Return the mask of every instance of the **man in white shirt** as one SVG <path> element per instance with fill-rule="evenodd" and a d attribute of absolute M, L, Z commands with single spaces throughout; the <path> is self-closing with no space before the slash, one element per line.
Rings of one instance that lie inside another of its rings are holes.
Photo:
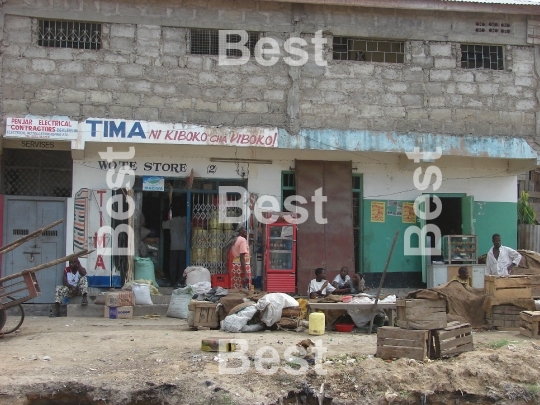
<path fill-rule="evenodd" d="M 336 276 L 332 282 L 332 286 L 336 289 L 333 294 L 347 294 L 351 292 L 352 283 L 350 278 L 348 274 L 349 270 L 347 267 L 342 267 L 339 274 Z"/>
<path fill-rule="evenodd" d="M 499 234 L 494 234 L 492 237 L 493 247 L 488 251 L 486 261 L 486 274 L 490 275 L 507 276 L 511 274 L 513 266 L 518 266 L 522 257 L 518 252 L 508 247 L 501 245 L 501 238 Z"/>
<path fill-rule="evenodd" d="M 325 278 L 325 270 L 322 268 L 317 268 L 315 271 L 316 278 L 311 281 L 308 288 L 308 295 L 310 299 L 316 298 L 327 295 L 332 293 L 335 289 Z"/>

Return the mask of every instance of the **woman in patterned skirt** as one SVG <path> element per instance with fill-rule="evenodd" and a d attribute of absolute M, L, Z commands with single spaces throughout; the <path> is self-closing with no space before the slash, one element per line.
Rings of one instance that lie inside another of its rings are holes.
<path fill-rule="evenodd" d="M 249 247 L 246 239 L 247 235 L 245 227 L 240 223 L 235 232 L 235 236 L 233 236 L 227 245 L 228 251 L 228 269 L 230 276 L 231 284 L 230 288 L 234 289 L 251 288 L 251 271 L 250 264 Z"/>

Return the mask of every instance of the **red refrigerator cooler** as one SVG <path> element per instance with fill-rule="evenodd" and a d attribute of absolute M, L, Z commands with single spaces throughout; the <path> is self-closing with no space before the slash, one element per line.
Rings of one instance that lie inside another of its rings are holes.
<path fill-rule="evenodd" d="M 275 223 L 266 225 L 264 229 L 264 248 L 264 290 L 268 292 L 296 293 L 296 239 L 297 229 L 295 224 L 290 224 L 280 217 Z"/>

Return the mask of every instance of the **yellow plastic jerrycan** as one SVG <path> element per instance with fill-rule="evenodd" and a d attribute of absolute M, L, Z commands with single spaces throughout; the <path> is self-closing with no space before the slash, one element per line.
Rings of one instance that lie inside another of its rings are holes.
<path fill-rule="evenodd" d="M 314 312 L 309 315 L 309 334 L 312 335 L 323 335 L 325 331 L 325 317 L 324 313 L 320 312 Z"/>

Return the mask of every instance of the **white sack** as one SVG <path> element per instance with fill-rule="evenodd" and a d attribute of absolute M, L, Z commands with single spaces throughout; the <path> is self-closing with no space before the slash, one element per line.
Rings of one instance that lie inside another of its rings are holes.
<path fill-rule="evenodd" d="M 192 287 L 193 291 L 198 294 L 204 295 L 209 292 L 212 288 L 211 283 L 206 281 L 201 281 L 194 284 L 187 283 L 188 285 Z"/>
<path fill-rule="evenodd" d="M 287 294 L 281 293 L 270 293 L 260 298 L 256 305 L 256 309 L 261 312 L 261 321 L 268 326 L 271 326 L 276 323 L 279 322 L 282 316 L 282 312 L 283 308 L 294 307 L 298 306 L 298 302 L 293 298 Z"/>
<path fill-rule="evenodd" d="M 253 317 L 257 311 L 255 305 L 251 305 L 232 315 L 228 315 L 225 319 L 221 321 L 221 330 L 228 332 L 241 332 L 242 330 Z"/>
<path fill-rule="evenodd" d="M 135 305 L 153 305 L 150 294 L 150 286 L 147 284 L 140 284 L 133 282 L 132 285 L 132 290 L 135 296 Z"/>
<path fill-rule="evenodd" d="M 206 282 L 211 283 L 211 274 L 209 270 L 203 267 L 197 266 L 191 266 L 184 269 L 184 274 L 186 277 L 186 285 L 193 285 L 200 282 Z"/>
<path fill-rule="evenodd" d="M 188 309 L 189 304 L 193 295 L 194 295 L 193 289 L 189 286 L 177 289 L 172 291 L 171 297 L 167 312 L 167 316 L 176 318 L 187 319 L 189 310 Z"/>

